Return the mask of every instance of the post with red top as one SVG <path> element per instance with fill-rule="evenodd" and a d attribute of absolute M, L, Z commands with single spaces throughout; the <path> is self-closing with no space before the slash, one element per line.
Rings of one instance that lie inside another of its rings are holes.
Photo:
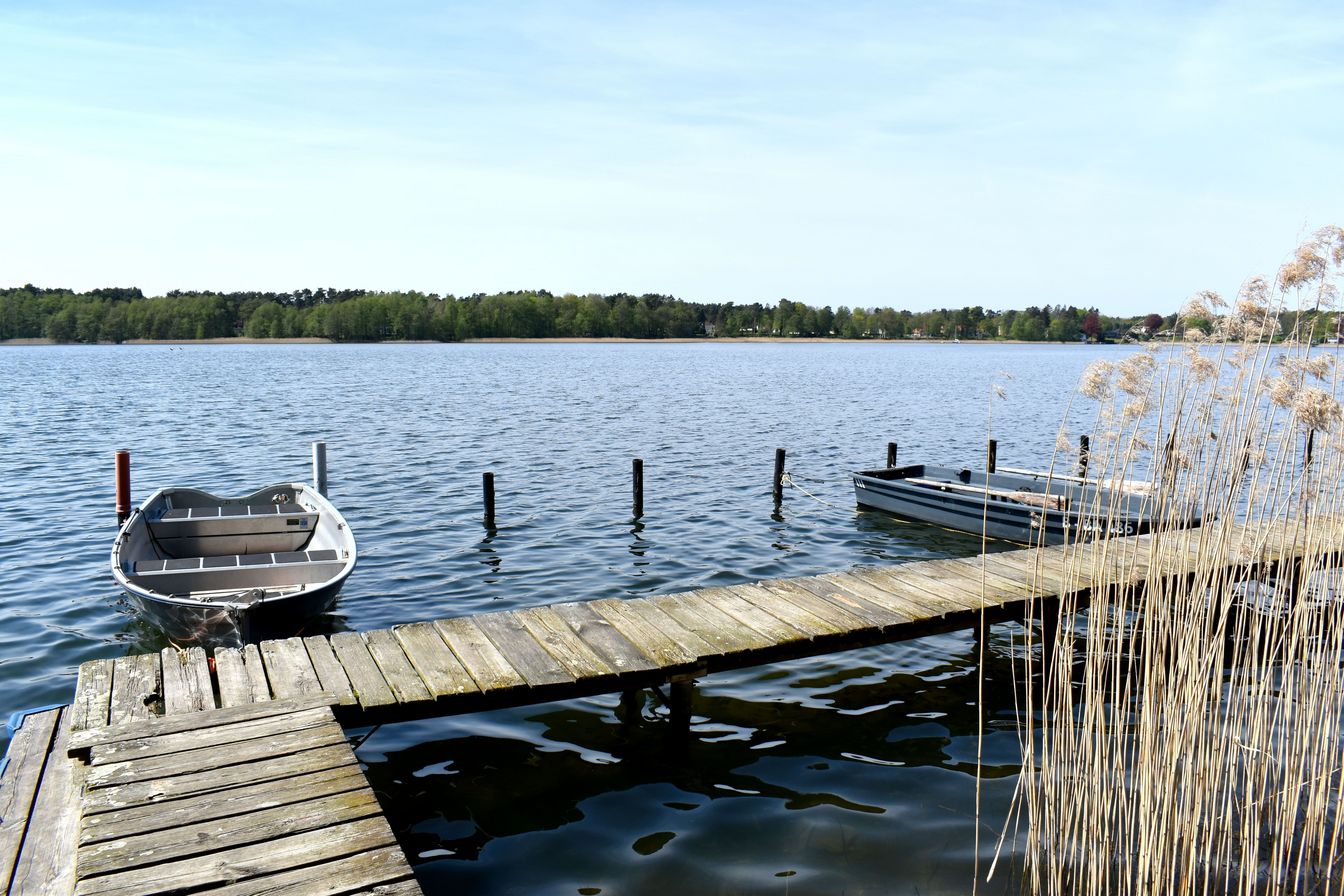
<path fill-rule="evenodd" d="M 119 526 L 125 522 L 131 511 L 130 482 L 130 452 L 124 449 L 115 451 L 116 514 Z"/>

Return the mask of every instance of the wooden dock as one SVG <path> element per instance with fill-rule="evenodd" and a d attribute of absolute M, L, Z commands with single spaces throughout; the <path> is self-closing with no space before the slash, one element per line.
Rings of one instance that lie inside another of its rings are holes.
<path fill-rule="evenodd" d="M 629 600 L 606 599 L 411 623 L 383 630 L 286 639 L 216 651 L 212 660 L 199 648 L 91 661 L 81 666 L 73 704 L 26 717 L 14 736 L 0 786 L 0 861 L 7 892 L 102 894 L 165 893 L 184 888 L 208 893 L 419 893 L 341 728 L 529 704 L 686 681 L 714 672 L 893 641 L 1005 619 L 1021 619 L 1025 601 L 1058 598 L 1065 583 L 1075 592 L 1134 587 L 1149 579 L 1185 576 L 1214 528 L 1154 538 L 1143 536 L 1081 546 L 1017 550 L 965 559 L 927 561 Z M 1247 569 L 1298 561 L 1305 550 L 1293 532 L 1223 526 L 1216 530 L 1233 544 L 1230 563 Z"/>

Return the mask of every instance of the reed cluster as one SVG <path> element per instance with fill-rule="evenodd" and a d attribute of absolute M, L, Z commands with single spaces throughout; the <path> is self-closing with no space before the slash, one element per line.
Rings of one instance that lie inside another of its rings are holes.
<path fill-rule="evenodd" d="M 1034 601 L 1027 639 L 1022 736 L 1024 763 L 1010 835 L 1025 838 L 1027 884 L 1036 893 L 1323 893 L 1344 891 L 1344 829 L 1338 819 L 1344 785 L 1344 484 L 1340 351 L 1279 330 L 1288 308 L 1332 309 L 1344 257 L 1344 230 L 1330 227 L 1311 236 L 1272 279 L 1252 278 L 1230 305 L 1211 292 L 1194 297 L 1184 313 L 1212 324 L 1212 333 L 1188 330 L 1184 340 L 1088 368 L 1077 399 L 1095 407 L 1088 475 L 1146 491 L 1154 529 L 1148 537 L 1073 544 L 1042 560 L 1036 574 L 1040 592 L 1066 597 Z M 1056 466 L 1064 470 L 1074 434 L 1061 432 Z M 1113 512 L 1103 492 L 1090 512 L 1103 520 Z M 1182 526 L 1191 513 L 1202 515 L 1202 526 Z"/>

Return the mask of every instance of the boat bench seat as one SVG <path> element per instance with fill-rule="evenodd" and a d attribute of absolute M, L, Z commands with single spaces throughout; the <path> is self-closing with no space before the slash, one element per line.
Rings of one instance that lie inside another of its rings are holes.
<path fill-rule="evenodd" d="M 345 566 L 345 561 L 335 549 L 244 554 L 137 561 L 132 575 L 143 585 L 164 594 L 231 589 L 244 589 L 320 583 L 336 575 Z"/>
<path fill-rule="evenodd" d="M 178 557 L 258 554 L 272 551 L 295 552 L 303 549 L 317 526 L 320 514 L 293 502 L 258 505 L 230 504 L 216 506 L 169 508 L 156 518 L 152 517 L 146 520 L 150 533 L 165 553 Z"/>

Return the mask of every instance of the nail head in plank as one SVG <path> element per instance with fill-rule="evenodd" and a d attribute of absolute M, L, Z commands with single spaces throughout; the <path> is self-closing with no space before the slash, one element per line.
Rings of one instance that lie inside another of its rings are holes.
<path fill-rule="evenodd" d="M 363 634 L 370 653 L 397 700 L 402 703 L 428 702 L 434 699 L 403 650 L 393 633 L 387 630 L 373 630 Z"/>
<path fill-rule="evenodd" d="M 527 686 L 527 681 L 507 660 L 483 631 L 468 616 L 437 620 L 433 623 L 437 630 L 482 692 L 486 694 L 500 693 Z"/>
<path fill-rule="evenodd" d="M 72 708 L 71 731 L 78 731 L 108 725 L 113 667 L 113 660 L 106 658 L 84 662 L 79 668 L 75 698 Z"/>
<path fill-rule="evenodd" d="M 479 692 L 477 685 L 448 646 L 432 623 L 422 622 L 395 626 L 392 630 L 409 660 L 434 698 Z"/>
<path fill-rule="evenodd" d="M 522 675 L 530 687 L 573 683 L 575 679 L 556 658 L 546 651 L 526 627 L 514 611 L 484 614 L 474 617 L 477 624 L 496 646 L 512 667 Z"/>
<path fill-rule="evenodd" d="M 344 669 L 360 706 L 367 708 L 395 705 L 396 698 L 370 654 L 363 638 L 357 632 L 343 632 L 330 636 L 330 643 L 334 653 Z"/>
<path fill-rule="evenodd" d="M 604 618 L 596 613 L 590 604 L 583 603 L 565 603 L 552 606 L 552 611 L 618 675 L 656 670 L 658 666 L 645 655 Z"/>
<path fill-rule="evenodd" d="M 328 638 L 319 635 L 303 638 L 304 645 L 324 692 L 333 694 L 341 705 L 352 705 L 357 703 L 353 688 L 344 669 L 335 655 Z"/>

